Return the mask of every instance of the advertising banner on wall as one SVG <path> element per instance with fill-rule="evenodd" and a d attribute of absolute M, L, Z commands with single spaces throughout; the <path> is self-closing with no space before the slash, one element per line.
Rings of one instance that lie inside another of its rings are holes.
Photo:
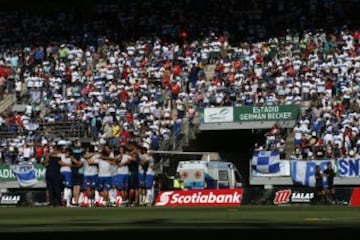
<path fill-rule="evenodd" d="M 159 193 L 154 203 L 154 206 L 184 206 L 188 207 L 195 206 L 197 207 L 202 206 L 210 206 L 214 207 L 223 206 L 239 206 L 241 203 L 243 195 L 243 189 L 224 189 L 212 190 L 208 189 L 206 190 L 194 190 L 172 191 L 164 191 Z"/>
<path fill-rule="evenodd" d="M 45 205 L 46 203 L 46 192 L 47 191 L 44 190 L 40 191 L 11 191 L 3 193 L 0 193 L 0 207 L 17 206 L 35 206 L 40 204 Z"/>
<path fill-rule="evenodd" d="M 360 207 L 360 188 L 353 188 L 351 196 L 350 203 L 349 205 L 353 207 Z"/>
<path fill-rule="evenodd" d="M 243 194 L 242 205 L 301 205 L 332 205 L 332 203 L 328 202 L 327 203 L 319 201 L 313 188 L 309 188 L 285 187 L 286 188 L 262 189 L 245 189 Z M 333 204 L 340 205 L 349 205 L 351 199 L 353 199 L 352 195 L 353 191 L 352 188 L 336 188 L 336 202 Z M 359 202 L 359 207 L 360 205 L 360 199 Z M 356 201 L 354 199 L 354 204 Z M 360 190 L 359 193 L 360 196 Z"/>
<path fill-rule="evenodd" d="M 233 111 L 233 107 L 215 107 L 213 108 L 205 108 L 204 111 L 204 123 L 216 123 L 229 122 L 233 122 L 233 115 L 234 117 Z"/>

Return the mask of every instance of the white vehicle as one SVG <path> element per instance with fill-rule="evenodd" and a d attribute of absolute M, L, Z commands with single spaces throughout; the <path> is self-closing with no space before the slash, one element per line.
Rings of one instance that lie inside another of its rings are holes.
<path fill-rule="evenodd" d="M 242 178 L 239 172 L 233 163 L 217 160 L 213 161 L 199 160 L 191 160 L 189 161 L 180 161 L 177 167 L 177 171 L 180 175 L 183 181 L 185 189 L 230 189 L 242 187 L 242 183 L 241 182 Z"/>

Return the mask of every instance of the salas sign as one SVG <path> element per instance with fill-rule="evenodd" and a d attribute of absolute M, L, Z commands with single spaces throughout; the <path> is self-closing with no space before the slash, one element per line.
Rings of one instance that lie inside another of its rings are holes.
<path fill-rule="evenodd" d="M 276 121 L 293 120 L 297 119 L 300 109 L 299 105 L 281 105 L 277 106 L 249 106 L 235 107 L 234 112 L 234 122 L 252 121 Z"/>
<path fill-rule="evenodd" d="M 2 196 L 0 193 L 0 205 L 17 205 L 19 204 L 21 200 L 21 196 L 19 195 L 3 194 Z"/>
<path fill-rule="evenodd" d="M 16 177 L 11 170 L 11 166 L 9 165 L 0 165 L 0 182 L 8 182 L 17 181 Z M 35 164 L 34 166 L 36 173 L 36 178 L 39 180 L 44 180 L 45 178 L 46 168 L 41 164 Z"/>
<path fill-rule="evenodd" d="M 279 190 L 275 192 L 275 196 L 274 197 L 273 202 L 275 205 L 291 203 L 311 203 L 314 198 L 314 192 L 294 191 L 290 189 L 282 189 L 284 190 Z"/>
<path fill-rule="evenodd" d="M 240 206 L 243 194 L 243 189 L 227 189 L 213 190 L 207 189 L 209 190 L 194 190 L 174 191 L 170 191 L 160 192 L 155 201 L 154 206 Z"/>

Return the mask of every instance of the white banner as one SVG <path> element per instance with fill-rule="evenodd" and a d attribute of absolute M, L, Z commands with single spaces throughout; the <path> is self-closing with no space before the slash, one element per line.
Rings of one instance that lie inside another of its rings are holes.
<path fill-rule="evenodd" d="M 233 107 L 216 107 L 212 108 L 205 108 L 204 111 L 204 123 L 208 123 L 225 122 L 233 122 Z"/>
<path fill-rule="evenodd" d="M 316 165 L 320 165 L 321 170 L 321 174 L 327 167 L 327 163 L 331 161 L 334 168 L 335 173 L 336 171 L 336 163 L 334 159 L 330 159 L 328 160 L 293 160 L 292 163 L 292 169 L 291 174 L 293 182 L 300 185 L 314 187 L 315 185 L 315 175 Z M 326 178 L 324 178 L 324 185 L 326 185 Z"/>
<path fill-rule="evenodd" d="M 346 158 L 344 159 L 340 159 L 337 161 L 338 165 L 338 175 L 342 177 L 359 177 L 360 175 L 360 159 Z"/>

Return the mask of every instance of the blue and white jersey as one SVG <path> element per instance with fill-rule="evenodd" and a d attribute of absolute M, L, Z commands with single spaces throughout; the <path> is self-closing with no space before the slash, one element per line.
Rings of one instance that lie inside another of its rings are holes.
<path fill-rule="evenodd" d="M 139 173 L 145 173 L 150 175 L 154 175 L 154 160 L 152 156 L 148 154 L 144 153 L 146 154 L 141 154 L 140 156 L 143 161 L 145 161 L 145 165 L 139 164 Z"/>
<path fill-rule="evenodd" d="M 86 162 L 85 160 L 84 165 L 84 176 L 97 176 L 98 174 L 98 165 L 90 165 L 87 160 Z M 98 159 L 100 156 L 100 154 L 96 154 L 94 155 L 90 158 L 90 159 L 95 162 L 96 160 L 94 159 Z"/>
<path fill-rule="evenodd" d="M 98 159 L 94 159 L 94 162 L 98 164 L 98 176 L 101 177 L 110 177 L 112 176 L 111 165 L 109 161 L 101 159 L 102 158 L 96 158 Z"/>
<path fill-rule="evenodd" d="M 123 165 L 125 166 L 117 166 L 117 174 L 129 174 L 129 169 L 127 165 Z M 122 164 L 128 163 L 131 158 L 131 156 L 127 154 L 123 154 L 121 159 L 120 162 Z"/>
<path fill-rule="evenodd" d="M 299 140 L 303 137 L 302 136 L 303 131 L 301 127 L 296 126 L 294 129 L 295 136 L 294 137 L 295 139 Z"/>
<path fill-rule="evenodd" d="M 72 163 L 71 158 L 67 157 L 66 156 L 64 153 L 59 153 L 58 155 L 61 159 L 61 161 L 67 164 L 71 164 Z M 69 166 L 61 166 L 60 171 L 61 172 L 71 172 L 71 167 Z"/>
<path fill-rule="evenodd" d="M 337 135 L 333 135 L 333 138 L 334 144 L 338 144 L 339 148 L 342 148 L 342 144 L 344 139 L 342 134 L 335 134 Z"/>

